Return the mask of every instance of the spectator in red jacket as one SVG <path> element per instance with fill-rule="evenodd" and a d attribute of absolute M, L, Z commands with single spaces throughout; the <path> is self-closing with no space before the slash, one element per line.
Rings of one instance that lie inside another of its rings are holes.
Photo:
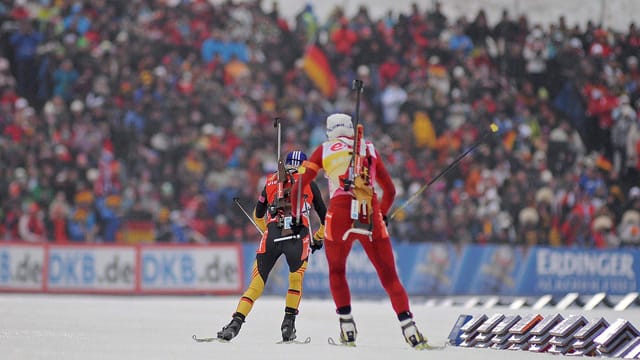
<path fill-rule="evenodd" d="M 333 31 L 330 35 L 330 41 L 334 44 L 336 52 L 338 56 L 350 56 L 352 53 L 354 44 L 357 42 L 358 38 L 356 32 L 349 28 L 349 25 L 346 19 L 340 19 L 340 27 Z"/>

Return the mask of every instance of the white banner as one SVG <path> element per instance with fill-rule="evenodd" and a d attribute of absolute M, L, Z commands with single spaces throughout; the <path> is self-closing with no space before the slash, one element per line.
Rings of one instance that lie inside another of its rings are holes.
<path fill-rule="evenodd" d="M 45 292 L 68 293 L 167 294 L 201 294 L 205 293 L 224 294 L 236 294 L 242 292 L 243 284 L 242 247 L 238 244 L 217 244 L 205 246 L 193 245 L 143 245 L 139 246 L 119 245 L 64 245 L 0 243 L 0 292 Z"/>
<path fill-rule="evenodd" d="M 43 275 L 43 271 L 45 259 L 45 247 L 38 245 L 2 245 L 0 248 L 0 291 L 42 291 L 44 286 Z"/>
<path fill-rule="evenodd" d="M 50 246 L 48 257 L 47 289 L 53 291 L 77 290 L 85 292 L 133 292 L 136 288 L 136 248 L 127 246 Z"/>
<path fill-rule="evenodd" d="M 233 245 L 215 245 L 206 247 L 192 246 L 147 246 L 141 247 L 141 278 L 140 289 L 141 293 L 174 292 L 221 292 L 236 293 L 242 291 L 242 260 L 240 247 Z"/>

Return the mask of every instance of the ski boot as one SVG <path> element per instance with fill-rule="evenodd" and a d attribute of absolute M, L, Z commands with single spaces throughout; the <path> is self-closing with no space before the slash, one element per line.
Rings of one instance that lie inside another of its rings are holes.
<path fill-rule="evenodd" d="M 236 312 L 232 317 L 232 321 L 221 329 L 217 334 L 218 339 L 229 341 L 235 337 L 236 337 L 239 332 L 245 317 L 241 314 Z"/>
<path fill-rule="evenodd" d="M 346 315 L 339 315 L 340 325 L 341 330 L 340 337 L 340 342 L 345 345 L 351 346 L 355 346 L 356 336 L 357 338 L 357 329 L 352 314 L 348 314 Z"/>
<path fill-rule="evenodd" d="M 296 337 L 295 319 L 296 315 L 294 314 L 285 314 L 281 327 L 281 331 L 283 342 L 293 341 Z"/>
<path fill-rule="evenodd" d="M 419 331 L 414 321 L 410 318 L 403 320 L 400 323 L 404 338 L 405 338 L 406 342 L 414 348 L 419 349 L 425 348 L 427 345 L 427 340 Z"/>

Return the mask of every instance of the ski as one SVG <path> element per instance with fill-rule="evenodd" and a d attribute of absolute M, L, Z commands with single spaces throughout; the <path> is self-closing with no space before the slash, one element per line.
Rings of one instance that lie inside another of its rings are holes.
<path fill-rule="evenodd" d="M 445 344 L 437 345 L 433 345 L 426 342 L 422 343 L 424 344 L 420 344 L 414 347 L 413 348 L 413 349 L 418 350 L 442 350 L 446 348 L 446 342 Z"/>
<path fill-rule="evenodd" d="M 192 338 L 195 342 L 212 342 L 229 343 L 230 341 L 231 340 L 227 340 L 216 337 L 198 337 L 197 335 L 193 335 Z M 278 341 L 277 344 L 307 344 L 311 342 L 311 339 L 312 338 L 308 337 L 303 340 L 296 340 L 296 339 L 289 341 Z"/>
<path fill-rule="evenodd" d="M 441 350 L 445 349 L 447 345 L 446 343 L 441 345 L 433 345 L 426 342 L 417 346 L 413 347 L 413 349 L 421 351 L 424 350 Z M 355 342 L 349 343 L 334 340 L 331 336 L 328 339 L 328 344 L 331 345 L 335 346 L 352 347 L 356 347 L 356 346 Z"/>
<path fill-rule="evenodd" d="M 192 338 L 195 342 L 213 342 L 228 343 L 231 341 L 215 337 L 198 337 L 195 335 L 193 335 Z"/>
<path fill-rule="evenodd" d="M 356 347 L 356 346 L 355 342 L 351 342 L 349 343 L 340 341 L 336 342 L 332 337 L 329 337 L 327 340 L 329 345 L 337 346 L 352 347 Z"/>
<path fill-rule="evenodd" d="M 288 341 L 281 340 L 281 341 L 276 342 L 276 344 L 307 344 L 311 342 L 311 338 L 309 337 L 305 338 L 307 339 L 302 340 L 298 340 L 296 339 Z"/>

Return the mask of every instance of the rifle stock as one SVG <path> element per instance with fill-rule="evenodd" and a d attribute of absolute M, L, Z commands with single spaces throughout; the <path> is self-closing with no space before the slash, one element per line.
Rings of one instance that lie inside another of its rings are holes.
<path fill-rule="evenodd" d="M 354 117 L 354 137 L 353 150 L 349 166 L 348 168 L 347 177 L 344 181 L 344 191 L 350 191 L 353 187 L 355 177 L 359 174 L 356 170 L 356 162 L 358 151 L 359 144 L 358 135 L 358 128 L 361 128 L 363 132 L 363 126 L 359 124 L 359 120 L 360 98 L 364 88 L 363 81 L 358 79 L 354 79 L 352 83 L 352 89 L 356 91 L 356 105 Z"/>
<path fill-rule="evenodd" d="M 281 200 L 283 200 L 285 196 L 284 191 L 284 185 L 287 179 L 284 163 L 281 159 L 278 161 L 277 180 L 277 192 L 275 201 L 275 205 L 276 209 L 280 208 L 279 204 Z"/>
<path fill-rule="evenodd" d="M 364 126 L 361 124 L 359 124 L 356 129 L 356 133 L 354 155 L 354 178 L 359 176 L 363 178 L 365 184 L 369 186 L 369 179 L 368 168 L 364 164 L 364 160 L 366 156 L 366 146 L 364 142 Z"/>

